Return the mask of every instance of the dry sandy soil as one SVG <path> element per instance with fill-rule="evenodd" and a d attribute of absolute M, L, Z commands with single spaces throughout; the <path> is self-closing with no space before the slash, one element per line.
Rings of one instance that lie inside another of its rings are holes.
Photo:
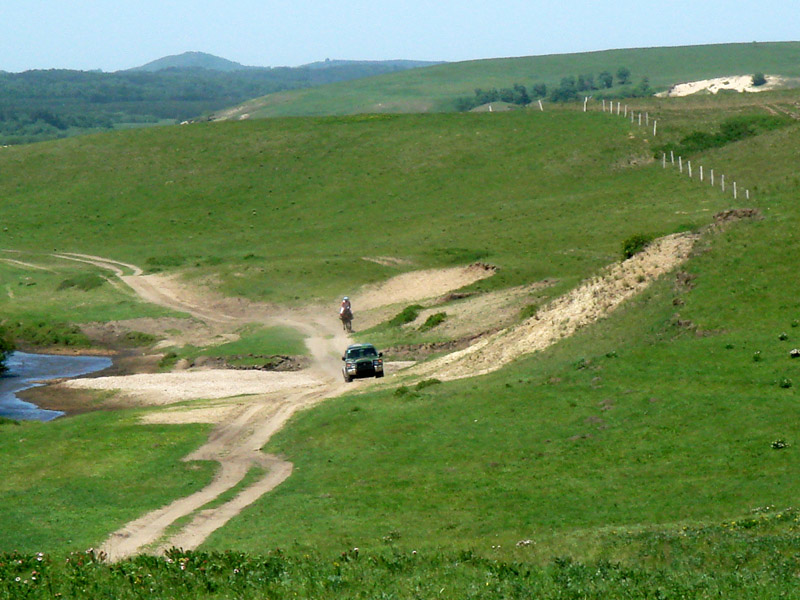
<path fill-rule="evenodd" d="M 783 78 L 771 75 L 765 76 L 766 84 L 759 86 L 752 86 L 752 75 L 736 75 L 676 84 L 666 91 L 655 95 L 659 97 L 681 97 L 699 93 L 710 93 L 715 94 L 722 90 L 733 90 L 739 92 L 759 92 L 773 90 L 783 87 L 787 81 Z"/>
<path fill-rule="evenodd" d="M 138 267 L 98 257 L 62 253 L 61 259 L 83 261 L 103 268 L 145 300 L 189 314 L 191 319 L 177 319 L 173 326 L 195 324 L 187 328 L 196 339 L 215 340 L 229 336 L 245 323 L 280 324 L 296 328 L 304 334 L 311 358 L 309 367 L 299 372 L 284 373 L 211 369 L 191 369 L 180 372 L 76 379 L 57 384 L 71 390 L 95 389 L 119 391 L 112 400 L 117 407 L 121 402 L 159 407 L 144 418 L 145 422 L 172 423 L 204 422 L 216 425 L 207 443 L 184 460 L 213 460 L 221 465 L 213 481 L 200 491 L 143 516 L 113 533 L 101 548 L 112 561 L 140 552 L 159 552 L 172 546 L 193 549 L 240 511 L 290 476 L 292 464 L 260 451 L 272 434 L 279 430 L 294 413 L 353 388 L 380 384 L 369 380 L 345 385 L 340 375 L 341 353 L 349 341 L 330 306 L 291 310 L 217 295 L 186 283 L 176 276 L 144 275 Z M 602 317 L 687 258 L 695 239 L 692 235 L 676 235 L 658 240 L 632 259 L 609 267 L 605 272 L 545 306 L 532 318 L 515 326 L 520 307 L 530 301 L 550 281 L 490 294 L 468 296 L 454 301 L 450 293 L 495 273 L 492 267 L 485 265 L 405 273 L 378 286 L 367 287 L 352 296 L 361 328 L 394 315 L 398 306 L 421 302 L 432 311 L 445 302 L 451 315 L 449 335 L 457 336 L 494 330 L 499 332 L 481 337 L 467 349 L 402 370 L 411 377 L 463 378 L 495 370 L 522 355 L 540 350 Z M 254 465 L 262 468 L 266 475 L 225 503 L 212 509 L 202 508 L 239 483 Z M 172 524 L 188 515 L 192 520 L 175 534 L 166 534 Z M 501 315 L 493 321 L 476 318 L 489 313 Z M 387 364 L 389 374 L 408 364 Z M 139 320 L 137 330 L 146 330 L 148 324 Z"/>

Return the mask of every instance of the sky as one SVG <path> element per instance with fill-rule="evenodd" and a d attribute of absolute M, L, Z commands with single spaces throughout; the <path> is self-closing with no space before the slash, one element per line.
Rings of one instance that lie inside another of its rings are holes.
<path fill-rule="evenodd" d="M 294 66 L 329 59 L 370 60 L 404 59 L 442 61 L 568 53 L 609 49 L 737 42 L 800 41 L 800 9 L 793 0 L 560 0 L 406 0 L 402 2 L 355 0 L 0 0 L 0 70 L 12 72 L 54 68 L 114 71 L 137 67 L 162 57 L 190 51 L 205 52 L 250 66 Z"/>

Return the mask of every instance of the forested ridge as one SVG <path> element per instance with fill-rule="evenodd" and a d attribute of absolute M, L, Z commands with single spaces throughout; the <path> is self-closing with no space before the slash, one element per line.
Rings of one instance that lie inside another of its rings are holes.
<path fill-rule="evenodd" d="M 178 122 L 200 118 L 209 113 L 256 97 L 284 90 L 301 88 L 370 76 L 407 68 L 414 63 L 382 62 L 367 63 L 353 62 L 320 68 L 312 65 L 301 67 L 251 68 L 225 72 L 201 68 L 173 68 L 152 72 L 137 70 L 109 73 L 90 71 L 60 70 L 35 70 L 18 73 L 0 72 L 0 144 L 7 145 L 34 142 L 105 129 L 153 124 L 166 121 Z"/>

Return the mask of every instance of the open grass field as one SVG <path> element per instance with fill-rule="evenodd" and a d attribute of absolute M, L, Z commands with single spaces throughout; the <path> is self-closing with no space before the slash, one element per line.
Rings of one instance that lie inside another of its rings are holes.
<path fill-rule="evenodd" d="M 226 292 L 282 303 L 329 299 L 362 284 L 395 275 L 399 270 L 362 259 L 385 255 L 411 261 L 416 268 L 485 261 L 498 265 L 500 273 L 490 285 L 502 287 L 557 276 L 567 287 L 614 259 L 624 238 L 642 231 L 659 234 L 697 226 L 725 204 L 720 196 L 652 168 L 640 168 L 652 158 L 641 132 L 628 138 L 629 124 L 603 115 L 563 112 L 504 115 L 406 115 L 224 123 L 128 132 L 3 150 L 0 217 L 5 226 L 0 236 L 5 247 L 40 253 L 44 250 L 81 251 L 133 262 L 154 271 L 180 268 L 195 277 L 212 274 Z"/>
<path fill-rule="evenodd" d="M 734 177 L 754 193 L 748 203 L 652 161 L 655 143 L 677 141 L 695 129 L 714 131 L 728 116 L 767 112 L 732 99 L 644 103 L 661 119 L 659 141 L 620 118 L 571 110 L 493 114 L 391 116 L 268 120 L 125 132 L 0 151 L 2 246 L 27 254 L 51 250 L 95 253 L 216 283 L 224 293 L 288 304 L 327 300 L 400 271 L 361 258 L 386 255 L 411 261 L 407 269 L 485 261 L 500 267 L 497 275 L 472 287 L 478 293 L 552 278 L 551 298 L 619 258 L 623 240 L 637 233 L 656 235 L 703 228 L 721 209 L 755 207 L 761 216 L 705 231 L 688 264 L 598 324 L 491 375 L 417 388 L 413 385 L 344 396 L 297 415 L 265 448 L 296 465 L 292 477 L 209 538 L 202 550 L 238 550 L 260 556 L 192 555 L 170 564 L 142 558 L 114 567 L 52 565 L 53 581 L 77 598 L 113 588 L 119 597 L 138 597 L 137 579 L 151 574 L 156 598 L 184 590 L 186 597 L 326 596 L 559 597 L 771 597 L 796 594 L 798 523 L 793 507 L 800 492 L 797 470 L 799 364 L 788 353 L 800 343 L 800 283 L 797 278 L 800 125 L 795 121 L 690 158 Z M 0 510 L 27 525 L 4 530 L 2 550 L 61 552 L 97 543 L 120 523 L 210 478 L 212 468 L 176 462 L 203 438 L 203 427 L 133 427 L 127 415 L 95 414 L 43 425 L 0 425 L 0 450 L 8 483 L 0 497 Z M 71 301 L 58 303 L 53 290 L 76 273 L 20 273 L 3 264 L 12 276 L 0 306 L 7 315 L 47 318 L 47 308 L 59 304 L 58 318 L 69 322 L 150 312 L 107 284 L 88 291 L 63 287 Z M 89 497 L 92 526 L 47 524 L 42 515 L 78 513 Z M 115 445 L 93 472 L 64 439 L 103 449 Z M 44 456 L 59 456 L 59 472 L 75 474 L 75 496 L 56 493 L 65 483 L 46 463 Z M 2 588 L 36 565 L 4 566 Z M 143 468 L 127 474 L 133 447 Z M 35 440 L 42 454 L 32 457 L 22 437 Z M 155 483 L 129 505 L 142 480 Z M 112 473 L 129 477 L 112 490 Z"/>
<path fill-rule="evenodd" d="M 4 551 L 45 552 L 63 553 L 96 545 L 107 535 L 109 525 L 118 527 L 135 518 L 145 511 L 160 507 L 178 495 L 190 493 L 203 486 L 213 474 L 217 466 L 204 462 L 184 463 L 180 459 L 205 440 L 209 428 L 199 425 L 172 427 L 140 424 L 136 412 L 112 412 L 100 411 L 51 422 L 0 423 L 0 454 L 3 464 L 3 477 L 0 483 L 0 497 L 4 514 L 0 524 L 0 537 Z"/>
<path fill-rule="evenodd" d="M 643 77 L 648 77 L 652 87 L 659 91 L 677 83 L 739 74 L 748 75 L 758 72 L 793 77 L 800 77 L 800 42 L 780 42 L 611 50 L 596 52 L 483 60 L 448 64 L 318 88 L 272 94 L 244 104 L 237 114 L 248 114 L 252 118 L 282 116 L 305 116 L 335 114 L 453 111 L 455 98 L 473 95 L 474 89 L 509 88 L 516 82 L 526 86 L 542 83 L 555 88 L 563 77 L 599 73 L 605 71 L 615 74 L 620 67 L 630 68 L 632 81 L 637 84 Z"/>

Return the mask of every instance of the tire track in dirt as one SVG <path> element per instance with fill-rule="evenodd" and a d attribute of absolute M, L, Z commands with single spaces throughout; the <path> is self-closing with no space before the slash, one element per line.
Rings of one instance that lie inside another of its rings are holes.
<path fill-rule="evenodd" d="M 209 535 L 262 496 L 284 481 L 293 472 L 291 463 L 262 452 L 261 447 L 298 411 L 343 391 L 345 387 L 338 379 L 338 354 L 348 341 L 335 316 L 326 318 L 310 310 L 306 312 L 275 312 L 274 307 L 237 303 L 230 308 L 179 282 L 173 277 L 146 275 L 136 266 L 101 257 L 82 254 L 58 254 L 61 259 L 83 262 L 111 271 L 145 301 L 189 313 L 196 318 L 228 329 L 256 321 L 279 323 L 294 327 L 306 335 L 312 364 L 309 369 L 319 384 L 288 391 L 233 399 L 236 409 L 226 412 L 211 434 L 207 443 L 184 459 L 188 461 L 201 460 L 219 462 L 220 468 L 211 482 L 201 490 L 130 522 L 109 536 L 100 549 L 111 560 L 118 560 L 145 551 L 161 552 L 174 546 L 190 549 L 196 548 Z M 202 509 L 239 484 L 254 466 L 265 469 L 265 475 L 221 505 L 207 510 Z M 192 521 L 176 533 L 168 533 L 176 521 L 194 515 Z"/>

